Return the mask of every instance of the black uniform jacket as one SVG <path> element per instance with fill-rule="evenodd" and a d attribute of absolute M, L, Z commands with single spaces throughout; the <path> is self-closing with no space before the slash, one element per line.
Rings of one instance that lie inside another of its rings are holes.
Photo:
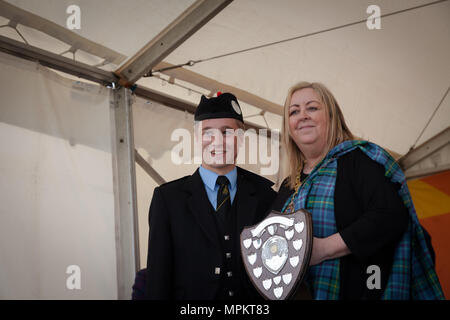
<path fill-rule="evenodd" d="M 220 275 L 216 271 L 217 266 L 222 266 L 224 257 L 212 212 L 213 211 L 198 169 L 194 174 L 162 185 L 155 188 L 149 214 L 149 222 L 150 228 L 149 235 L 147 269 L 146 294 L 148 299 L 206 300 L 215 299 L 220 288 Z M 237 217 L 238 235 L 244 227 L 258 223 L 266 216 L 276 195 L 271 187 L 273 183 L 264 178 L 238 167 L 237 190 L 233 203 L 237 209 Z M 259 298 L 245 272 L 241 257 L 233 257 L 240 265 L 238 274 L 232 274 L 245 284 L 247 291 L 242 296 L 252 299 Z M 239 239 L 235 239 L 233 245 L 239 246 Z"/>

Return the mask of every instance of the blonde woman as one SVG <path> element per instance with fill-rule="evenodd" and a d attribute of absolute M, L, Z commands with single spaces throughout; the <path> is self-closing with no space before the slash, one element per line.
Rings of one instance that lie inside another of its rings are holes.
<path fill-rule="evenodd" d="M 284 107 L 283 139 L 287 150 L 290 166 L 290 173 L 281 186 L 273 208 L 288 213 L 304 207 L 312 213 L 314 237 L 310 266 L 305 281 L 314 299 L 443 299 L 443 294 L 434 269 L 434 263 L 425 239 L 424 232 L 417 219 L 404 176 L 396 162 L 381 147 L 369 142 L 355 140 L 345 121 L 339 105 L 331 92 L 321 83 L 300 82 L 289 90 Z"/>

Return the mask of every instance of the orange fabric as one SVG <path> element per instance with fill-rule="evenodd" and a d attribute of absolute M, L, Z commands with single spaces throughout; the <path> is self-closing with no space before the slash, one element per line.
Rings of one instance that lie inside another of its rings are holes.
<path fill-rule="evenodd" d="M 436 270 L 446 298 L 450 300 L 450 169 L 448 171 L 424 178 L 408 181 L 408 185 L 418 217 L 421 223 L 429 233 L 432 239 L 432 244 L 436 254 Z"/>
<path fill-rule="evenodd" d="M 450 196 L 450 170 L 431 176 L 420 179 L 421 180 L 426 183 L 445 193 L 449 196 Z"/>
<path fill-rule="evenodd" d="M 408 186 L 411 194 L 416 211 L 419 219 L 423 219 L 428 218 L 434 216 L 445 214 L 450 212 L 450 195 L 431 185 L 421 179 L 417 179 L 408 182 Z"/>
<path fill-rule="evenodd" d="M 430 233 L 432 239 L 432 243 L 436 256 L 436 271 L 440 281 L 446 299 L 450 298 L 450 222 L 450 211 L 449 213 L 419 220 L 420 222 L 425 229 Z"/>

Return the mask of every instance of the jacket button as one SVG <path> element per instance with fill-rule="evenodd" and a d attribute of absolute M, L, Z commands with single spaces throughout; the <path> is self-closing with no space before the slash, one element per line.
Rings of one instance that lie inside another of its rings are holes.
<path fill-rule="evenodd" d="M 225 240 L 229 240 L 230 238 L 230 236 L 229 235 L 225 235 L 224 238 Z"/>
<path fill-rule="evenodd" d="M 218 275 L 220 274 L 220 267 L 216 267 L 215 270 L 215 274 Z"/>
<path fill-rule="evenodd" d="M 226 258 L 229 258 L 227 259 L 231 258 L 231 253 L 226 253 Z"/>
<path fill-rule="evenodd" d="M 228 293 L 231 298 L 234 294 L 234 292 L 233 291 L 229 291 Z"/>
<path fill-rule="evenodd" d="M 232 273 L 230 270 L 228 273 L 227 271 L 227 276 L 230 277 L 232 277 Z"/>

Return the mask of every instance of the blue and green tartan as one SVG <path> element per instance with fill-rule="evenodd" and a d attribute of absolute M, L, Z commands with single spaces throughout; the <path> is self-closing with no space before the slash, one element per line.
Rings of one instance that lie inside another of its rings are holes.
<path fill-rule="evenodd" d="M 420 299 L 425 300 L 444 299 L 444 297 L 425 238 L 417 217 L 404 174 L 394 159 L 383 149 L 377 145 L 366 141 L 353 140 L 355 141 L 346 141 L 333 148 L 327 155 L 313 170 L 299 188 L 298 193 L 294 194 L 294 210 L 305 208 L 312 213 L 314 237 L 325 238 L 337 232 L 334 211 L 334 193 L 337 171 L 337 159 L 341 156 L 358 148 L 373 160 L 385 167 L 385 174 L 392 182 L 400 184 L 399 194 L 409 212 L 410 217 L 407 230 L 398 244 L 395 250 L 392 268 L 382 299 L 389 300 L 399 300 Z M 340 280 L 339 278 L 340 258 L 322 261 L 324 262 L 310 267 L 306 276 L 306 280 L 309 284 L 315 299 L 322 300 L 334 300 L 339 299 Z M 292 195 L 286 202 L 281 212 L 284 212 L 292 199 Z"/>

